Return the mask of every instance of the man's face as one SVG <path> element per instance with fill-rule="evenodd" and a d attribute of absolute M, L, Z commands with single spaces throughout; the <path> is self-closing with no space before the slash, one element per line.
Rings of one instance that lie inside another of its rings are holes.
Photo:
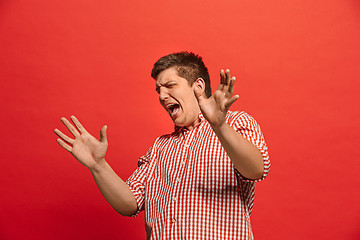
<path fill-rule="evenodd" d="M 187 80 L 177 75 L 177 71 L 173 68 L 168 68 L 160 73 L 157 77 L 156 86 L 156 90 L 159 94 L 159 100 L 161 104 L 169 114 L 176 126 L 187 127 L 189 130 L 198 124 L 198 117 L 200 110 L 197 99 L 194 94 L 194 90 L 192 89 L 196 86 L 190 86 Z"/>

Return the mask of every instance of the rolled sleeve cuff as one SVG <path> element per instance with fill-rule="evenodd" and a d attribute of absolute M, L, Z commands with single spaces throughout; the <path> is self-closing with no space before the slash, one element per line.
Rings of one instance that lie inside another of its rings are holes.
<path fill-rule="evenodd" d="M 257 179 L 251 179 L 244 177 L 234 166 L 235 173 L 238 178 L 243 181 L 248 182 L 255 182 L 253 183 L 259 182 L 265 179 L 269 172 L 270 168 L 270 163 L 269 158 L 267 155 L 265 159 L 264 157 L 264 168 L 263 173 L 261 178 Z M 265 155 L 262 152 L 263 156 Z"/>
<path fill-rule="evenodd" d="M 138 207 L 136 212 L 132 215 L 130 216 L 132 217 L 136 217 L 140 212 L 144 210 L 144 204 L 145 200 L 143 190 L 142 191 L 141 187 L 142 189 L 141 184 L 131 181 L 126 181 L 126 184 L 128 184 L 129 188 L 134 195 Z"/>

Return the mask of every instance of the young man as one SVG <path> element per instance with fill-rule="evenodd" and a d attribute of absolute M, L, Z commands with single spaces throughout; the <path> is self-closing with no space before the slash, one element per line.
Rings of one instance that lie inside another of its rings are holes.
<path fill-rule="evenodd" d="M 175 125 L 175 132 L 157 138 L 147 154 L 139 159 L 138 167 L 126 182 L 120 179 L 104 159 L 107 147 L 106 126 L 102 127 L 99 141 L 90 135 L 75 117 L 70 117 L 76 128 L 65 118 L 61 119 L 76 139 L 71 138 L 56 129 L 55 133 L 59 136 L 58 143 L 90 170 L 102 194 L 112 207 L 122 215 L 135 215 L 145 209 L 145 220 L 148 239 L 253 239 L 250 220 L 254 197 L 254 183 L 263 179 L 268 173 L 270 166 L 266 144 L 259 126 L 253 118 L 244 112 L 230 112 L 229 107 L 238 99 L 238 95 L 232 96 L 236 77 L 231 77 L 229 70 L 220 72 L 220 85 L 211 96 L 209 74 L 200 56 L 191 53 L 181 52 L 162 57 L 156 62 L 152 71 L 152 76 L 156 81 L 156 90 L 161 104 L 169 114 Z"/>

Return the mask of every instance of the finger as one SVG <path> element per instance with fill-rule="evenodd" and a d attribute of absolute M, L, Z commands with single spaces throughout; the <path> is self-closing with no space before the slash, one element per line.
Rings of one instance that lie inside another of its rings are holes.
<path fill-rule="evenodd" d="M 100 141 L 104 143 L 107 143 L 107 132 L 106 134 L 107 126 L 105 125 L 101 128 L 100 133 Z"/>
<path fill-rule="evenodd" d="M 224 88 L 224 84 L 219 84 L 219 85 L 216 90 L 221 90 L 222 92 Z"/>
<path fill-rule="evenodd" d="M 59 139 L 61 138 L 57 139 L 58 144 L 66 150 L 71 153 L 72 149 L 72 147 L 67 144 L 61 139 Z"/>
<path fill-rule="evenodd" d="M 237 100 L 239 99 L 239 95 L 236 95 L 232 97 L 225 105 L 226 109 L 229 109 L 232 104 Z"/>
<path fill-rule="evenodd" d="M 234 91 L 234 89 L 236 77 L 232 77 L 230 81 L 229 88 L 228 87 L 228 92 L 229 96 L 233 96 L 232 95 Z"/>
<path fill-rule="evenodd" d="M 217 89 L 218 90 L 223 90 L 225 81 L 225 74 L 223 69 L 221 69 L 220 74 L 220 83 Z"/>
<path fill-rule="evenodd" d="M 63 140 L 68 143 L 72 145 L 73 144 L 75 140 L 73 139 L 72 139 L 60 131 L 61 130 L 55 129 L 54 131 L 57 136 L 58 136 Z"/>
<path fill-rule="evenodd" d="M 225 85 L 228 86 L 229 86 L 231 77 L 230 72 L 230 70 L 228 69 L 226 69 L 225 74 L 226 75 L 225 78 Z"/>
<path fill-rule="evenodd" d="M 69 130 L 73 135 L 74 136 L 76 137 L 80 135 L 79 133 L 73 125 L 64 117 L 62 118 L 61 119 L 61 120 L 63 123 Z"/>
<path fill-rule="evenodd" d="M 222 69 L 221 68 L 220 75 L 220 84 L 225 84 L 226 83 L 226 79 L 224 70 Z"/>
<path fill-rule="evenodd" d="M 86 130 L 75 116 L 72 116 L 70 117 L 72 121 L 75 125 L 79 131 L 80 133 L 84 133 L 88 132 Z"/>

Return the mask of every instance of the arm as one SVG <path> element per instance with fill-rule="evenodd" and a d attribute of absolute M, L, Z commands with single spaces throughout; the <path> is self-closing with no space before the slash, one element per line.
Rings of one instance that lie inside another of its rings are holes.
<path fill-rule="evenodd" d="M 212 127 L 219 140 L 232 161 L 236 169 L 246 178 L 256 180 L 262 178 L 263 174 L 264 168 L 263 158 L 260 152 L 254 144 L 250 142 L 246 139 L 240 134 L 236 132 L 233 128 L 226 123 L 225 123 L 219 127 Z"/>
<path fill-rule="evenodd" d="M 230 78 L 230 71 L 226 69 L 226 73 L 221 69 L 220 76 L 220 85 L 209 99 L 204 97 L 204 91 L 203 80 L 200 78 L 195 81 L 196 86 L 195 87 L 194 92 L 198 100 L 201 111 L 205 118 L 209 123 L 232 161 L 235 167 L 244 177 L 256 180 L 262 177 L 264 170 L 264 165 L 262 156 L 259 149 L 237 132 L 229 125 L 225 122 L 226 114 L 230 107 L 239 97 L 238 95 L 232 96 L 235 82 L 235 77 Z"/>
<path fill-rule="evenodd" d="M 56 128 L 54 132 L 60 137 L 57 141 L 61 147 L 70 152 L 78 161 L 89 169 L 92 174 L 97 185 L 100 191 L 104 197 L 115 210 L 122 215 L 126 216 L 134 214 L 137 210 L 137 204 L 134 196 L 128 186 L 112 169 L 105 159 L 108 144 L 107 140 L 106 131 L 107 127 L 103 126 L 100 132 L 100 140 L 98 140 L 88 133 L 78 120 L 73 116 L 71 116 L 71 120 L 75 124 L 76 128 L 65 118 L 61 118 L 62 123 L 67 127 L 74 137 L 74 139 L 69 137 Z"/>

